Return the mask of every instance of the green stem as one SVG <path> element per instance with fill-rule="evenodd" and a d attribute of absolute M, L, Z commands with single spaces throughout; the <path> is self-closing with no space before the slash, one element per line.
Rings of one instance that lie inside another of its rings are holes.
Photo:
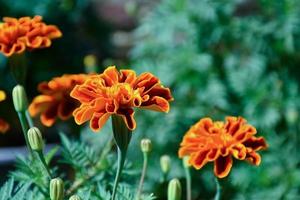
<path fill-rule="evenodd" d="M 42 151 L 36 151 L 40 160 L 40 161 L 44 167 L 47 172 L 47 174 L 50 180 L 51 180 L 52 177 L 47 163 L 46 162 L 45 158 Z"/>
<path fill-rule="evenodd" d="M 118 164 L 117 171 L 114 183 L 113 189 L 112 200 L 115 200 L 117 191 L 117 188 L 120 180 L 120 176 L 125 162 L 126 155 L 126 151 L 121 151 L 121 150 L 118 146 L 117 150 L 118 148 Z"/>
<path fill-rule="evenodd" d="M 190 170 L 188 166 L 183 167 L 185 168 L 186 183 L 187 199 L 187 200 L 191 200 L 191 175 Z"/>
<path fill-rule="evenodd" d="M 29 152 L 30 152 L 32 158 L 33 152 L 30 146 L 28 139 L 27 132 L 29 128 L 29 126 L 28 126 L 25 112 L 18 112 L 18 116 L 21 124 L 23 135 L 24 133 L 24 136 L 26 144 L 27 147 Z"/>
<path fill-rule="evenodd" d="M 34 124 L 32 119 L 27 109 L 26 114 L 26 116 L 28 123 L 30 127 L 30 128 L 34 127 Z"/>
<path fill-rule="evenodd" d="M 216 189 L 216 193 L 214 199 L 215 200 L 220 200 L 221 198 L 221 187 L 219 181 L 217 177 L 215 177 Z"/>
<path fill-rule="evenodd" d="M 115 200 L 117 191 L 117 189 L 120 178 L 125 161 L 127 152 L 128 146 L 130 142 L 132 133 L 127 127 L 122 116 L 120 116 L 116 114 L 112 115 L 112 126 L 114 139 L 116 143 L 118 152 L 117 151 L 118 157 L 118 164 L 117 171 L 113 188 L 112 200 Z"/>
<path fill-rule="evenodd" d="M 144 161 L 143 162 L 143 167 L 141 176 L 137 192 L 136 199 L 136 200 L 140 200 L 140 197 L 142 193 L 143 185 L 146 173 L 148 162 L 148 153 L 144 153 L 143 156 Z"/>

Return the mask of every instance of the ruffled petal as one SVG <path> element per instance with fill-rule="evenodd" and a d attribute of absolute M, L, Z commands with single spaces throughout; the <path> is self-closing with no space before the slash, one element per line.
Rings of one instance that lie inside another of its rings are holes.
<path fill-rule="evenodd" d="M 117 113 L 119 115 L 121 115 L 126 125 L 129 130 L 134 130 L 136 127 L 136 122 L 134 118 L 134 110 L 130 108 L 126 109 L 119 109 Z"/>
<path fill-rule="evenodd" d="M 59 103 L 57 102 L 55 103 L 53 103 L 49 108 L 48 107 L 46 111 L 42 113 L 40 119 L 41 117 L 41 121 L 45 126 L 49 127 L 53 125 L 56 119 L 58 113 L 58 109 Z"/>
<path fill-rule="evenodd" d="M 243 143 L 245 146 L 249 148 L 249 147 L 255 151 L 263 149 L 266 149 L 268 145 L 267 144 L 264 138 L 262 137 L 257 137 L 259 138 L 253 137 L 250 138 Z"/>
<path fill-rule="evenodd" d="M 31 116 L 35 116 L 42 112 L 43 112 L 56 100 L 52 97 L 47 95 L 38 95 L 40 96 L 35 97 L 29 106 L 28 110 Z"/>
<path fill-rule="evenodd" d="M 94 113 L 91 119 L 90 124 L 90 128 L 95 132 L 101 131 L 100 130 L 104 125 L 110 116 L 112 114 L 106 113 Z"/>
<path fill-rule="evenodd" d="M 214 165 L 214 171 L 215 175 L 219 178 L 223 178 L 226 177 L 229 173 L 231 169 L 233 163 L 232 159 L 230 155 L 226 156 L 227 157 L 220 156 L 215 160 Z"/>
<path fill-rule="evenodd" d="M 260 165 L 261 161 L 261 156 L 257 153 L 255 151 L 249 150 L 249 152 L 247 152 L 246 159 L 248 161 L 252 164 L 257 166 Z"/>

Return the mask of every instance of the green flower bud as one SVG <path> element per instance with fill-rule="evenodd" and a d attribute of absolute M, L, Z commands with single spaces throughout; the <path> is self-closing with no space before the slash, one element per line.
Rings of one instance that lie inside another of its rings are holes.
<path fill-rule="evenodd" d="M 171 161 L 169 156 L 167 155 L 163 155 L 162 157 L 161 155 L 160 162 L 162 172 L 166 174 L 167 173 L 169 172 L 170 168 L 170 163 Z"/>
<path fill-rule="evenodd" d="M 62 180 L 63 179 L 57 178 L 55 178 L 50 181 L 50 199 L 53 200 L 63 200 L 64 196 L 64 184 Z"/>
<path fill-rule="evenodd" d="M 141 142 L 141 149 L 143 153 L 147 153 L 151 152 L 152 148 L 152 144 L 150 139 L 142 139 Z"/>
<path fill-rule="evenodd" d="M 70 197 L 69 200 L 81 200 L 81 199 L 78 195 L 74 195 Z"/>
<path fill-rule="evenodd" d="M 28 103 L 26 93 L 24 87 L 20 85 L 18 85 L 14 87 L 12 92 L 13 102 L 15 109 L 18 112 L 22 112 L 26 111 L 28 107 Z"/>
<path fill-rule="evenodd" d="M 39 129 L 35 127 L 33 127 L 29 129 L 27 135 L 28 133 L 28 141 L 32 150 L 39 151 L 43 150 L 44 146 L 44 144 L 43 140 L 42 135 Z"/>
<path fill-rule="evenodd" d="M 173 179 L 169 182 L 168 189 L 168 200 L 180 200 L 181 198 L 181 185 L 179 180 L 177 179 Z"/>

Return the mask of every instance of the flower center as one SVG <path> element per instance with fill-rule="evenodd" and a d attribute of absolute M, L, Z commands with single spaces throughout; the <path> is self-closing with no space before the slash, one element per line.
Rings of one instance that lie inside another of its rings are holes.
<path fill-rule="evenodd" d="M 133 89 L 131 85 L 127 83 L 117 83 L 107 89 L 106 93 L 109 98 L 110 96 L 110 98 L 118 101 L 120 105 L 121 104 L 129 104 L 135 106 L 139 106 L 141 103 L 141 97 L 138 91 Z"/>

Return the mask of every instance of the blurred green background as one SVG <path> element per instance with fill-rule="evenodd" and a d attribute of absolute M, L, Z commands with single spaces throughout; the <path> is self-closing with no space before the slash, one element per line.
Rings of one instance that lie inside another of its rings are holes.
<path fill-rule="evenodd" d="M 300 200 L 300 147 L 299 127 L 300 37 L 300 0 L 236 0 L 228 1 L 170 0 L 152 1 L 138 0 L 134 1 L 58 0 L 0 0 L 0 15 L 17 17 L 24 16 L 43 15 L 45 23 L 57 25 L 63 31 L 63 37 L 55 41 L 50 48 L 28 53 L 29 69 L 26 85 L 31 100 L 37 93 L 36 87 L 39 82 L 66 73 L 84 72 L 83 58 L 87 55 L 92 54 L 97 56 L 99 73 L 108 65 L 113 64 L 123 68 L 131 68 L 139 72 L 149 71 L 158 76 L 164 85 L 171 87 L 175 100 L 171 105 L 171 112 L 166 114 L 139 111 L 136 115 L 138 127 L 134 134 L 128 158 L 138 166 L 142 163 L 141 153 L 137 150 L 141 138 L 148 137 L 153 141 L 153 152 L 150 159 L 150 164 L 145 187 L 146 191 L 153 192 L 161 199 L 167 199 L 161 194 L 166 185 L 160 184 L 159 157 L 164 154 L 172 156 L 172 166 L 169 178 L 178 177 L 184 182 L 184 173 L 180 161 L 177 157 L 178 146 L 184 134 L 190 126 L 202 117 L 209 116 L 216 120 L 223 120 L 226 115 L 238 115 L 244 117 L 258 129 L 258 134 L 265 137 L 270 147 L 267 151 L 261 153 L 263 161 L 259 167 L 251 166 L 244 162 L 236 161 L 229 176 L 222 181 L 224 199 L 248 200 L 273 199 Z M 215 189 L 211 164 L 199 171 L 193 170 L 193 199 L 212 199 Z M 9 98 L 0 104 L 0 117 L 4 117 L 13 126 L 9 133 L 0 136 L 0 143 L 2 147 L 20 145 L 24 142 L 19 135 L 18 121 Z M 14 85 L 4 57 L 0 57 L 0 87 L 9 93 Z M 57 141 L 57 130 L 63 130 L 70 134 L 76 134 L 76 126 L 71 119 L 68 123 L 60 123 L 46 132 L 48 141 L 53 142 Z M 104 141 L 104 134 L 93 134 L 84 128 L 80 137 L 90 142 L 97 137 L 99 141 Z M 110 129 L 106 127 L 102 132 Z"/>

